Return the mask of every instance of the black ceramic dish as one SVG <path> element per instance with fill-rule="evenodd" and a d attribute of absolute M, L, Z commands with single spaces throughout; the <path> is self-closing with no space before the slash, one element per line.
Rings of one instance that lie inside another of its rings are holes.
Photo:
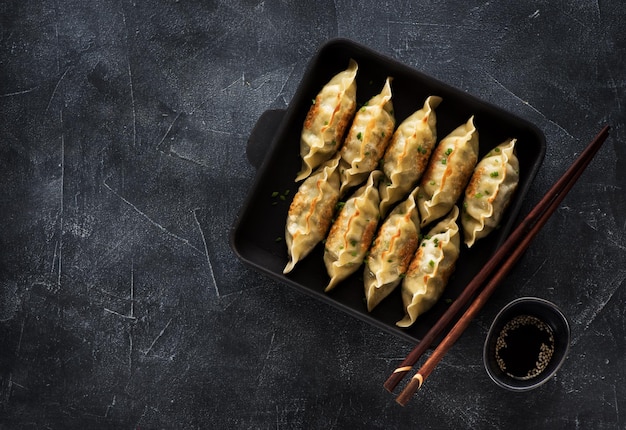
<path fill-rule="evenodd" d="M 525 297 L 514 300 L 504 307 L 495 318 L 488 332 L 483 351 L 483 359 L 486 371 L 491 379 L 498 385 L 512 391 L 527 391 L 538 387 L 546 382 L 558 371 L 565 359 L 569 350 L 571 334 L 569 324 L 566 318 L 556 305 L 543 299 L 531 297 Z M 537 318 L 545 323 L 550 329 L 554 338 L 554 347 L 551 359 L 544 370 L 538 376 L 528 379 L 520 379 L 511 376 L 501 369 L 496 360 L 496 345 L 499 335 L 507 323 L 516 317 L 526 315 Z"/>
<path fill-rule="evenodd" d="M 254 183 L 231 231 L 231 246 L 241 260 L 253 268 L 297 289 L 335 306 L 344 311 L 414 343 L 422 337 L 463 289 L 507 236 L 514 223 L 524 198 L 545 154 L 545 139 L 540 130 L 530 123 L 464 92 L 423 74 L 409 67 L 349 40 L 337 39 L 324 44 L 312 59 L 286 112 L 269 110 L 260 119 L 248 142 L 248 157 L 258 169 Z M 480 143 L 480 158 L 508 137 L 518 138 L 517 153 L 520 164 L 520 184 L 500 228 L 470 249 L 463 247 L 456 269 L 440 301 L 408 329 L 400 329 L 394 324 L 403 317 L 404 313 L 399 287 L 369 314 L 365 304 L 361 269 L 329 293 L 323 291 L 329 280 L 323 262 L 323 247 L 319 246 L 288 275 L 283 275 L 282 271 L 288 260 L 284 236 L 285 223 L 290 202 L 299 185 L 293 181 L 301 166 L 299 147 L 302 126 L 312 100 L 333 75 L 347 68 L 350 58 L 358 61 L 357 100 L 359 106 L 380 91 L 387 76 L 392 76 L 393 102 L 397 124 L 422 107 L 425 99 L 430 95 L 442 96 L 443 100 L 436 110 L 438 141 L 474 115 Z"/>

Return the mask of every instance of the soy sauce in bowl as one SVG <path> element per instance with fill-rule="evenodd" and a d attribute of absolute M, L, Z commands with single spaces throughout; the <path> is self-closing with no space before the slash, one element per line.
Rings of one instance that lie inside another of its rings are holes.
<path fill-rule="evenodd" d="M 496 317 L 488 333 L 483 352 L 484 365 L 490 378 L 500 386 L 513 391 L 526 391 L 542 385 L 560 368 L 568 352 L 570 340 L 570 329 L 566 318 L 554 304 L 539 298 L 526 297 L 514 301 L 505 306 Z"/>
<path fill-rule="evenodd" d="M 536 317 L 529 315 L 518 315 L 506 323 L 500 332 L 496 341 L 495 352 L 496 361 L 500 369 L 508 375 L 514 378 L 525 380 L 539 376 L 548 367 L 554 352 L 554 336 L 549 325 Z"/>

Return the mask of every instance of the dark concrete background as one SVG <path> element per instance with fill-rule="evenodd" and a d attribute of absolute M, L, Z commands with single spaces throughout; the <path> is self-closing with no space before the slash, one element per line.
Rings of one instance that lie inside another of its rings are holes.
<path fill-rule="evenodd" d="M 626 8 L 621 0 L 488 2 L 269 1 L 7 0 L 0 8 L 0 429 L 147 428 L 381 428 L 486 428 L 605 429 L 626 428 L 626 295 L 625 104 Z M 605 123 L 612 125 L 611 137 L 505 283 L 405 409 L 397 405 L 381 384 L 412 346 L 242 266 L 228 247 L 228 233 L 256 172 L 245 157 L 246 141 L 257 119 L 265 110 L 286 108 L 309 60 L 321 44 L 337 35 L 355 40 L 538 124 L 547 137 L 547 155 L 522 213 L 526 213 Z M 509 300 L 531 294 L 556 302 L 571 320 L 573 336 L 569 357 L 555 378 L 533 393 L 512 394 L 494 386 L 482 368 L 481 351 L 486 331 L 497 311 Z"/>

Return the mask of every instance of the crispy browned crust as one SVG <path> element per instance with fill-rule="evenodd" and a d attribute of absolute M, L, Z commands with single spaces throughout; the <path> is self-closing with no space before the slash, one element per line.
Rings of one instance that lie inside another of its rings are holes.
<path fill-rule="evenodd" d="M 356 102 L 354 102 L 346 112 L 340 119 L 336 127 L 336 132 L 335 134 L 340 144 L 343 144 L 343 138 L 347 129 L 351 122 L 356 108 Z"/>
<path fill-rule="evenodd" d="M 314 102 L 311 106 L 308 112 L 304 123 L 304 127 L 308 129 L 311 129 L 315 118 L 318 114 L 319 110 L 319 103 L 316 97 L 315 102 L 315 104 Z"/>
<path fill-rule="evenodd" d="M 466 189 L 466 195 L 472 196 L 478 192 L 478 190 L 480 182 L 480 178 L 483 176 L 485 169 L 484 167 L 478 167 L 472 176 Z"/>
<path fill-rule="evenodd" d="M 369 249 L 375 234 L 377 227 L 377 220 L 371 220 L 367 225 L 363 233 L 361 244 L 362 249 L 362 253 L 365 253 Z"/>
<path fill-rule="evenodd" d="M 399 268 L 401 272 L 406 272 L 413 257 L 416 251 L 414 251 L 417 247 L 419 242 L 417 238 L 411 238 L 408 242 L 406 246 L 402 248 L 398 256 L 399 258 Z"/>

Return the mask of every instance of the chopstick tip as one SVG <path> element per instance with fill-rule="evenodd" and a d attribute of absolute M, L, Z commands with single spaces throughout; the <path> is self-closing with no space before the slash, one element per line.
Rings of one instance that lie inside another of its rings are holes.
<path fill-rule="evenodd" d="M 424 377 L 419 373 L 417 373 L 411 379 L 407 385 L 398 396 L 395 401 L 402 406 L 406 406 L 416 391 L 420 389 L 424 381 Z"/>

